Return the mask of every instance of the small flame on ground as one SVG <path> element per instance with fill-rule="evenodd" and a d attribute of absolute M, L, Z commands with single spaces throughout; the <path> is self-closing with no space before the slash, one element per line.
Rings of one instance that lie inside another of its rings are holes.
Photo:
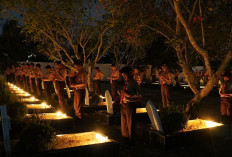
<path fill-rule="evenodd" d="M 48 105 L 44 102 L 40 104 L 43 106 L 47 106 Z"/>
<path fill-rule="evenodd" d="M 108 139 L 108 137 L 105 137 L 98 133 L 96 133 L 96 139 L 101 141 L 102 142 L 106 142 Z"/>
<path fill-rule="evenodd" d="M 68 116 L 60 111 L 59 111 L 55 113 L 57 114 L 57 116 L 65 118 Z"/>

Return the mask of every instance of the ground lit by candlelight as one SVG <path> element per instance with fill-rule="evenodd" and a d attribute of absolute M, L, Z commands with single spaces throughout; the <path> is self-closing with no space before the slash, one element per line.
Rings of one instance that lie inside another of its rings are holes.
<path fill-rule="evenodd" d="M 147 113 L 147 112 L 146 108 L 136 108 L 136 113 Z"/>
<path fill-rule="evenodd" d="M 40 101 L 40 100 L 34 97 L 31 97 L 27 98 L 22 98 L 21 100 L 24 102 L 33 102 Z"/>
<path fill-rule="evenodd" d="M 211 121 L 199 119 L 194 119 L 196 120 L 190 120 L 188 121 L 186 126 L 184 130 L 182 131 L 189 131 L 203 129 L 216 127 L 224 125 L 223 124 Z"/>
<path fill-rule="evenodd" d="M 97 144 L 110 142 L 112 141 L 107 138 L 109 137 L 105 137 L 105 136 L 95 132 L 86 132 L 82 133 L 70 134 L 65 134 L 57 135 L 56 139 L 53 143 L 52 148 L 55 149 L 60 149 L 74 147 L 82 146 L 87 145 Z"/>
<path fill-rule="evenodd" d="M 27 114 L 28 119 L 29 118 L 32 118 L 34 116 L 38 117 L 40 120 L 54 120 L 67 119 L 71 119 L 73 118 L 61 112 L 57 112 L 55 113 L 41 113 L 34 115 L 36 114 Z"/>
<path fill-rule="evenodd" d="M 45 109 L 52 108 L 51 105 L 47 105 L 46 103 L 43 103 L 39 104 L 31 104 L 27 105 L 27 108 L 30 109 Z"/>

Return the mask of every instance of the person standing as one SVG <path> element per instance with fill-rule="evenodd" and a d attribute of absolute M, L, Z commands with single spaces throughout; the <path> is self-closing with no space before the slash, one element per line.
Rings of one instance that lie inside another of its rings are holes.
<path fill-rule="evenodd" d="M 172 78 L 171 74 L 168 70 L 168 65 L 167 67 L 165 63 L 162 67 L 162 71 L 159 74 L 160 79 L 161 83 L 161 92 L 162 98 L 163 108 L 169 107 L 171 103 L 170 89 L 171 87 L 172 82 Z"/>
<path fill-rule="evenodd" d="M 15 68 L 15 72 L 14 76 L 15 74 L 16 85 L 19 87 L 21 87 L 21 69 L 19 65 L 16 65 Z"/>
<path fill-rule="evenodd" d="M 15 74 L 16 70 L 14 65 L 12 65 L 10 71 L 10 82 L 14 84 L 16 82 L 15 78 Z"/>
<path fill-rule="evenodd" d="M 46 73 L 44 78 L 42 80 L 44 83 L 45 92 L 47 101 L 50 102 L 51 102 L 52 98 L 53 86 L 54 74 L 51 69 L 51 67 L 52 66 L 48 65 L 44 68 L 46 69 Z"/>
<path fill-rule="evenodd" d="M 117 81 L 119 78 L 119 71 L 117 69 L 115 64 L 112 64 L 111 66 L 112 72 L 110 77 L 107 78 L 110 80 L 111 88 L 111 92 L 113 100 L 115 101 L 117 96 L 117 89 L 118 91 L 117 83 L 118 85 Z"/>
<path fill-rule="evenodd" d="M 5 75 L 7 83 L 8 82 L 10 82 L 10 72 L 11 74 L 10 69 L 8 65 L 5 71 Z"/>
<path fill-rule="evenodd" d="M 140 87 L 140 86 L 142 82 L 142 78 L 143 78 L 141 73 L 140 72 L 139 68 L 137 67 L 136 66 L 133 70 L 133 77 L 136 82 L 137 82 L 139 87 Z"/>
<path fill-rule="evenodd" d="M 174 78 L 176 83 L 176 87 L 180 87 L 180 80 L 179 79 L 180 73 L 178 69 L 175 69 L 175 77 Z"/>
<path fill-rule="evenodd" d="M 56 67 L 55 72 L 55 86 L 59 102 L 60 107 L 63 112 L 65 112 L 66 111 L 65 106 L 66 106 L 65 91 L 64 89 L 66 84 L 65 82 L 66 80 L 67 72 L 66 68 L 64 68 L 60 61 L 56 61 L 55 64 Z"/>
<path fill-rule="evenodd" d="M 22 65 L 21 70 L 21 85 L 24 90 L 25 88 L 25 63 L 20 64 Z"/>
<path fill-rule="evenodd" d="M 137 100 L 142 96 L 139 94 L 139 90 L 138 83 L 133 79 L 132 70 L 130 67 L 125 67 L 120 70 L 125 81 L 125 83 L 121 91 L 120 93 L 119 91 L 120 96 L 120 100 L 121 118 L 121 130 L 122 136 L 124 140 L 124 144 L 123 146 L 127 149 L 133 149 L 135 137 L 135 124 L 136 116 L 135 118 L 136 112 L 136 106 Z"/>
<path fill-rule="evenodd" d="M 37 96 L 40 98 L 42 95 L 42 83 L 43 73 L 41 69 L 41 65 L 40 64 L 36 64 L 36 82 Z"/>
<path fill-rule="evenodd" d="M 29 91 L 30 89 L 30 77 L 29 79 L 30 73 L 30 64 L 27 63 L 25 66 L 25 71 L 24 69 L 25 77 L 25 90 Z"/>
<path fill-rule="evenodd" d="M 36 95 L 36 80 L 35 82 L 36 76 L 36 70 L 34 68 L 34 63 L 31 63 L 30 66 L 30 76 L 29 74 L 30 81 L 30 85 L 31 93 Z"/>
<path fill-rule="evenodd" d="M 232 95 L 232 81 L 230 77 L 231 77 L 230 73 L 229 72 L 225 72 L 223 75 L 223 79 L 221 85 L 219 89 L 219 92 L 221 99 L 220 105 L 221 104 L 220 108 L 221 112 L 221 116 L 222 122 L 226 124 L 230 124 L 231 122 L 231 111 Z"/>
<path fill-rule="evenodd" d="M 85 104 L 85 98 L 87 82 L 87 75 L 88 75 L 86 71 L 84 70 L 82 62 L 79 60 L 74 63 L 74 67 L 78 72 L 76 73 L 74 82 L 69 86 L 73 88 L 74 88 L 74 105 L 75 115 L 80 119 L 84 118 L 83 117 L 83 107 Z"/>
<path fill-rule="evenodd" d="M 100 67 L 95 67 L 95 74 L 93 78 L 94 82 L 95 94 L 96 92 L 99 96 L 101 93 L 101 79 L 102 81 L 104 77 L 104 73 L 101 72 L 99 68 Z"/>

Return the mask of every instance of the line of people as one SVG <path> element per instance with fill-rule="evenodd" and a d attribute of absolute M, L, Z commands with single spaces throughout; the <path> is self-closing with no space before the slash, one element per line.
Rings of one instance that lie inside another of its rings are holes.
<path fill-rule="evenodd" d="M 72 70 L 68 73 L 66 68 L 59 61 L 55 62 L 55 69 L 48 65 L 46 67 L 46 73 L 47 74 L 43 75 L 40 64 L 36 64 L 34 68 L 34 63 L 28 64 L 22 64 L 22 66 L 12 66 L 12 68 L 6 68 L 6 78 L 8 82 L 14 83 L 29 92 L 38 96 L 42 96 L 42 83 L 44 86 L 45 94 L 48 101 L 52 99 L 53 87 L 55 88 L 55 91 L 58 97 L 60 108 L 64 111 L 66 107 L 67 103 L 65 99 L 65 87 L 68 88 L 67 83 L 69 87 L 74 89 L 74 98 L 73 107 L 77 118 L 82 119 L 83 115 L 83 107 L 85 103 L 85 98 L 87 83 L 87 73 L 83 67 L 83 63 L 79 60 L 74 63 Z M 128 148 L 134 145 L 135 122 L 135 118 L 137 103 L 141 100 L 141 96 L 139 91 L 142 78 L 137 67 L 132 73 L 132 68 L 128 67 L 123 67 L 120 71 L 125 82 L 122 89 L 118 90 L 119 71 L 114 64 L 111 65 L 112 73 L 108 78 L 110 82 L 111 86 L 111 91 L 113 99 L 120 106 L 121 110 L 121 128 L 123 139 L 125 140 L 124 147 Z M 95 67 L 95 74 L 93 78 L 96 93 L 101 94 L 101 80 L 105 77 L 98 67 Z M 70 78 L 67 82 L 66 80 L 67 75 Z"/>

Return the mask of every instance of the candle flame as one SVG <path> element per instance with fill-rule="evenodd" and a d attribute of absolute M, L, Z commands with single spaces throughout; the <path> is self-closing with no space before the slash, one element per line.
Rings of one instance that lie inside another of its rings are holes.
<path fill-rule="evenodd" d="M 67 118 L 67 115 L 61 112 L 61 111 L 57 111 L 59 112 L 56 112 L 57 116 L 65 118 Z"/>
<path fill-rule="evenodd" d="M 105 137 L 98 133 L 96 133 L 96 139 L 101 141 L 102 142 L 106 142 L 108 139 L 108 137 Z"/>

